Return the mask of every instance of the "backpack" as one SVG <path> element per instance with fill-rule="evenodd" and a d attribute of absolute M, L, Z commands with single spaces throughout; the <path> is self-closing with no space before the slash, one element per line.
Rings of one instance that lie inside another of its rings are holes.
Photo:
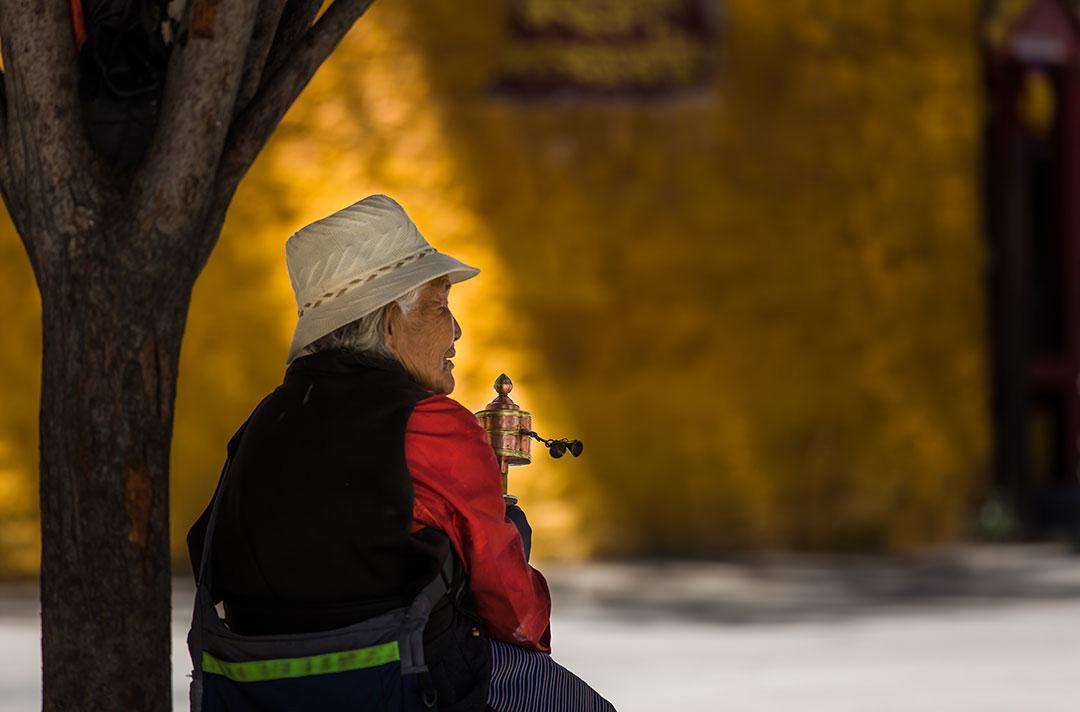
<path fill-rule="evenodd" d="M 322 712 L 408 712 L 437 709 L 438 696 L 424 661 L 424 632 L 431 612 L 447 592 L 454 575 L 454 564 L 448 541 L 440 573 L 418 593 L 409 605 L 394 609 L 376 617 L 338 629 L 310 633 L 250 636 L 233 633 L 221 618 L 211 594 L 212 566 L 212 540 L 220 494 L 244 427 L 229 442 L 227 459 L 211 506 L 199 568 L 191 629 L 187 638 L 193 666 L 190 694 L 191 712 L 277 712 L 315 710 Z"/>

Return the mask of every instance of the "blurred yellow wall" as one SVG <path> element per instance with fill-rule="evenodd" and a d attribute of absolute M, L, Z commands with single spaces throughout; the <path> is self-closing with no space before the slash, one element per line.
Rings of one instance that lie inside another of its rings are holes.
<path fill-rule="evenodd" d="M 850 3 L 837 0 L 728 0 L 716 45 L 717 67 L 709 86 L 666 99 L 553 101 L 500 98 L 489 92 L 508 42 L 505 1 L 432 2 L 377 2 L 303 94 L 241 187 L 217 250 L 197 285 L 184 347 L 173 454 L 173 552 L 183 555 L 183 534 L 211 495 L 227 438 L 264 393 L 278 383 L 295 314 L 283 261 L 283 242 L 295 229 L 372 192 L 396 196 L 434 245 L 482 268 L 481 277 L 455 288 L 453 298 L 465 335 L 459 347 L 458 399 L 477 410 L 488 401 L 493 377 L 506 370 L 541 434 L 580 437 L 587 445 L 580 461 L 545 459 L 510 476 L 534 523 L 538 555 L 713 554 L 747 547 L 904 551 L 963 536 L 982 479 L 988 447 L 981 246 L 977 221 L 979 100 L 975 0 Z M 9 307 L 0 376 L 0 569 L 30 571 L 36 562 L 35 493 L 38 314 L 32 278 L 16 236 L 5 221 L 0 242 L 0 296 Z"/>

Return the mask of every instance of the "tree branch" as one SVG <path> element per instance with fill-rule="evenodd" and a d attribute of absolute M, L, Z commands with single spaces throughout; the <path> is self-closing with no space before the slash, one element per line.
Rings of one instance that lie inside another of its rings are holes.
<path fill-rule="evenodd" d="M 189 9 L 188 18 L 198 14 L 201 23 L 199 31 L 189 30 L 189 21 L 185 22 L 169 63 L 160 117 L 153 141 L 133 180 L 131 202 L 136 211 L 134 235 L 145 236 L 155 233 L 169 237 L 188 237 L 193 222 L 198 219 L 211 186 L 228 130 L 243 70 L 243 63 L 252 34 L 257 4 L 255 0 L 223 2 L 196 0 Z M 158 244 L 159 249 L 169 249 L 170 245 Z"/>
<path fill-rule="evenodd" d="M 247 106 L 258 90 L 268 58 L 285 5 L 285 0 L 260 0 L 252 33 L 245 60 L 243 73 L 234 110 L 234 117 Z"/>
<path fill-rule="evenodd" d="M 9 179 L 9 169 L 7 153 L 7 113 L 6 82 L 7 78 L 5 72 L 0 69 L 0 195 L 4 192 Z"/>
<path fill-rule="evenodd" d="M 282 67 L 292 55 L 297 44 L 309 31 L 315 19 L 322 4 L 321 0 L 288 0 L 267 59 L 264 76 L 271 77 L 278 73 Z"/>
<path fill-rule="evenodd" d="M 7 112 L 6 89 L 6 76 L 4 71 L 0 68 L 0 144 L 3 140 L 3 126 L 6 121 Z"/>
<path fill-rule="evenodd" d="M 88 206 L 96 197 L 95 181 L 102 177 L 102 166 L 90 149 L 81 125 L 77 85 L 78 70 L 68 2 L 35 2 L 31 0 L 3 0 L 0 4 L 0 49 L 3 53 L 5 122 L 2 128 L 8 181 L 5 191 L 8 208 L 36 268 L 60 257 L 64 249 L 64 237 L 76 233 L 98 218 Z M 31 225 L 31 214 L 49 215 L 49 225 Z M 48 210 L 35 210 L 31 200 L 48 200 Z"/>
<path fill-rule="evenodd" d="M 201 269 L 216 241 L 230 201 L 240 181 L 287 111 L 321 65 L 348 31 L 372 4 L 374 0 L 335 0 L 318 21 L 297 43 L 295 50 L 288 62 L 268 78 L 247 109 L 242 112 L 231 128 L 216 178 L 202 233 L 205 240 L 198 253 L 197 269 Z"/>

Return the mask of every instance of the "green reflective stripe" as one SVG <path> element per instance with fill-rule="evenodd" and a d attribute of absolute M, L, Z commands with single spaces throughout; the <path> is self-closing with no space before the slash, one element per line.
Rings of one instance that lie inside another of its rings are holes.
<path fill-rule="evenodd" d="M 239 662 L 222 661 L 204 650 L 202 658 L 202 668 L 205 673 L 217 674 L 238 682 L 253 682 L 310 676 L 370 668 L 400 660 L 400 654 L 397 640 L 385 644 L 345 651 L 305 657 Z"/>

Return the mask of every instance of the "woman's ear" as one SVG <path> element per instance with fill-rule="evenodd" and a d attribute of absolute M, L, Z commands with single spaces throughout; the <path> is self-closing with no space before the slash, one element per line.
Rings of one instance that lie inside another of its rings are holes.
<path fill-rule="evenodd" d="M 383 340 L 387 347 L 393 350 L 393 336 L 396 329 L 398 320 L 402 317 L 400 308 L 396 302 L 390 304 L 385 313 L 382 322 L 382 328 Z"/>

